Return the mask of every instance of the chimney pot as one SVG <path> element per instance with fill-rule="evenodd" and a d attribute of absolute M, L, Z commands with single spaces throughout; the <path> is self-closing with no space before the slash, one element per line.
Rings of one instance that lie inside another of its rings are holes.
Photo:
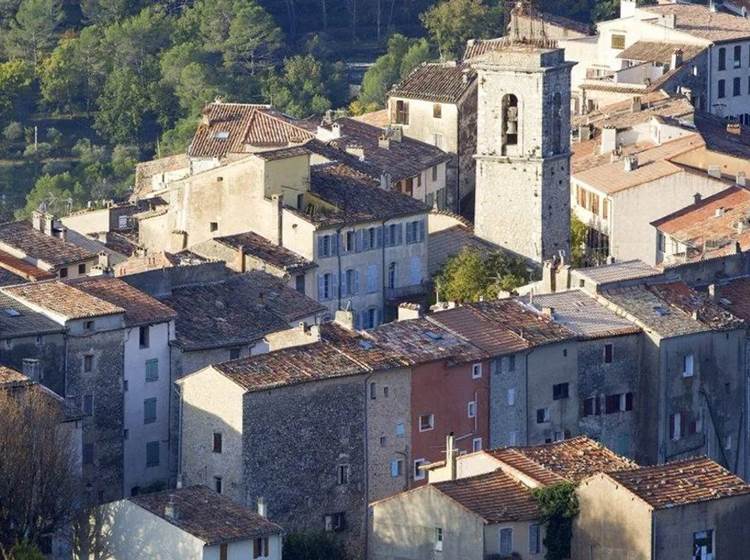
<path fill-rule="evenodd" d="M 717 207 L 715 211 L 715 217 L 720 217 L 724 216 L 725 211 L 724 207 Z"/>
<path fill-rule="evenodd" d="M 702 194 L 698 192 L 694 194 L 694 204 L 698 204 L 702 199 Z"/>
<path fill-rule="evenodd" d="M 671 69 L 679 68 L 683 63 L 683 53 L 682 49 L 678 48 L 673 51 L 671 59 Z"/>
<path fill-rule="evenodd" d="M 632 172 L 638 168 L 638 155 L 629 155 L 624 158 L 624 168 L 626 172 Z"/>
<path fill-rule="evenodd" d="M 747 184 L 747 177 L 745 172 L 741 171 L 737 173 L 736 180 L 736 184 L 743 187 L 749 186 Z"/>
<path fill-rule="evenodd" d="M 742 131 L 742 127 L 741 123 L 737 122 L 728 122 L 726 128 L 727 133 L 735 135 L 740 135 Z"/>
<path fill-rule="evenodd" d="M 631 112 L 633 113 L 637 113 L 641 111 L 642 109 L 642 100 L 640 96 L 636 96 L 632 98 L 631 107 Z"/>

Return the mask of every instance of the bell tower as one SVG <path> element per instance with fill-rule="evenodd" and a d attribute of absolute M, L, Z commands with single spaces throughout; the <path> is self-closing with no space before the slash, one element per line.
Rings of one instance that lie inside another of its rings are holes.
<path fill-rule="evenodd" d="M 539 264 L 563 251 L 568 256 L 570 245 L 570 71 L 575 62 L 565 62 L 564 51 L 543 37 L 527 39 L 511 36 L 497 48 L 471 61 L 478 73 L 477 174 L 476 179 L 475 234 Z"/>

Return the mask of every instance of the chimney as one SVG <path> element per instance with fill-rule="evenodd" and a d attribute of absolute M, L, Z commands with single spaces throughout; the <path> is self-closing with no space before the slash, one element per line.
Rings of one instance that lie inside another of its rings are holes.
<path fill-rule="evenodd" d="M 210 114 L 211 108 L 210 110 L 210 105 L 207 105 L 202 111 L 201 124 L 205 126 L 210 126 L 211 124 Z"/>
<path fill-rule="evenodd" d="M 46 235 L 52 237 L 54 234 L 54 225 L 55 217 L 51 214 L 44 212 L 41 217 L 41 231 Z"/>
<path fill-rule="evenodd" d="M 725 215 L 725 211 L 724 207 L 719 207 L 715 209 L 714 217 L 722 217 Z"/>
<path fill-rule="evenodd" d="M 726 126 L 726 130 L 728 134 L 737 135 L 741 135 L 742 129 L 742 125 L 738 122 L 728 122 Z"/>
<path fill-rule="evenodd" d="M 549 306 L 546 306 L 542 307 L 542 314 L 551 319 L 554 319 L 555 309 L 554 307 Z"/>
<path fill-rule="evenodd" d="M 33 211 L 31 219 L 33 229 L 43 232 L 44 231 L 43 226 L 43 218 L 44 214 L 39 211 Z"/>
<path fill-rule="evenodd" d="M 257 513 L 262 517 L 266 518 L 267 516 L 267 508 L 266 503 L 264 497 L 263 498 L 262 496 L 257 498 Z"/>
<path fill-rule="evenodd" d="M 579 126 L 579 141 L 583 142 L 591 139 L 591 125 L 587 124 Z"/>
<path fill-rule="evenodd" d="M 713 13 L 719 12 L 718 11 L 718 6 L 715 0 L 709 0 L 709 10 Z"/>
<path fill-rule="evenodd" d="M 711 301 L 716 302 L 718 299 L 718 294 L 717 287 L 715 283 L 713 283 L 708 285 L 708 294 Z"/>
<path fill-rule="evenodd" d="M 395 142 L 402 142 L 403 138 L 403 129 L 399 126 L 398 126 L 388 128 L 389 134 L 390 139 Z"/>
<path fill-rule="evenodd" d="M 351 144 L 346 146 L 345 151 L 349 154 L 356 157 L 361 161 L 365 161 L 365 154 L 364 149 L 362 146 L 355 144 Z"/>
<path fill-rule="evenodd" d="M 401 303 L 398 308 L 398 315 L 397 320 L 400 321 L 418 319 L 424 316 L 424 313 L 421 305 L 417 303 Z"/>
<path fill-rule="evenodd" d="M 737 173 L 736 178 L 736 184 L 743 187 L 749 186 L 747 184 L 747 180 L 746 173 L 741 171 Z"/>
<path fill-rule="evenodd" d="M 700 192 L 694 194 L 694 204 L 698 204 L 702 200 L 702 196 Z"/>
<path fill-rule="evenodd" d="M 722 176 L 721 167 L 718 165 L 709 165 L 707 171 L 708 175 L 715 178 L 721 178 Z"/>
<path fill-rule="evenodd" d="M 631 112 L 633 113 L 637 113 L 641 112 L 642 108 L 642 100 L 640 96 L 634 96 L 631 101 Z"/>
<path fill-rule="evenodd" d="M 242 273 L 246 272 L 244 245 L 240 244 L 237 248 L 237 253 L 236 257 L 237 259 L 236 268 L 238 272 Z"/>
<path fill-rule="evenodd" d="M 164 517 L 170 520 L 177 520 L 177 512 L 176 507 L 174 503 L 174 499 L 172 495 L 170 495 L 168 503 L 164 506 Z"/>
<path fill-rule="evenodd" d="M 617 132 L 616 128 L 610 127 L 604 127 L 601 132 L 601 142 L 600 153 L 603 154 L 611 153 L 617 149 Z"/>
<path fill-rule="evenodd" d="M 58 237 L 63 241 L 67 241 L 67 231 L 68 231 L 66 227 L 61 227 L 58 231 Z"/>
<path fill-rule="evenodd" d="M 638 156 L 634 154 L 633 155 L 629 155 L 624 158 L 624 170 L 627 172 L 632 172 L 638 168 Z"/>
<path fill-rule="evenodd" d="M 388 133 L 383 132 L 379 137 L 378 142 L 378 146 L 382 149 L 386 149 L 386 150 L 390 148 L 390 140 L 387 134 Z"/>
<path fill-rule="evenodd" d="M 636 0 L 620 0 L 620 18 L 634 17 L 637 7 L 637 3 Z"/>
<path fill-rule="evenodd" d="M 677 21 L 676 14 L 664 14 L 662 17 L 663 26 L 672 29 L 676 29 Z"/>
<path fill-rule="evenodd" d="M 454 442 L 454 435 L 452 431 L 446 438 L 446 460 L 445 458 L 447 473 L 447 480 L 456 480 L 456 452 Z"/>
<path fill-rule="evenodd" d="M 683 63 L 683 53 L 682 49 L 678 48 L 673 51 L 671 58 L 671 69 L 675 69 L 680 67 Z"/>
<path fill-rule="evenodd" d="M 277 220 L 275 235 L 275 238 L 270 240 L 277 245 L 282 246 L 282 242 L 283 216 L 283 194 L 275 194 L 270 196 L 276 212 Z"/>
<path fill-rule="evenodd" d="M 335 313 L 334 322 L 346 329 L 350 331 L 355 331 L 354 311 L 348 310 L 337 310 Z"/>

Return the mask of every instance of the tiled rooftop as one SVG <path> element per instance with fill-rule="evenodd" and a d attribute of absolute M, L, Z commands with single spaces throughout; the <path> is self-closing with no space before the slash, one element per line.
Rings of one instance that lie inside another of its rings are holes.
<path fill-rule="evenodd" d="M 529 521 L 539 519 L 540 513 L 537 502 L 530 489 L 500 470 L 489 473 L 455 480 L 436 483 L 432 485 L 435 489 L 448 496 L 470 511 L 480 516 L 488 523 L 495 523 L 517 521 Z"/>
<path fill-rule="evenodd" d="M 750 324 L 750 277 L 735 278 L 728 282 L 716 286 L 716 302 L 722 307 L 726 309 L 734 315 Z"/>
<path fill-rule="evenodd" d="M 457 103 L 464 94 L 472 87 L 477 73 L 466 64 L 446 63 L 423 64 L 416 68 L 403 80 L 388 93 L 389 97 L 410 98 L 445 103 Z"/>
<path fill-rule="evenodd" d="M 273 332 L 288 329 L 292 322 L 324 310 L 320 304 L 287 286 L 283 281 L 266 273 L 253 271 L 218 283 L 177 288 L 167 297 L 161 298 L 161 302 L 178 312 L 176 323 L 176 343 L 185 350 L 189 351 L 230 346 L 248 345 Z"/>
<path fill-rule="evenodd" d="M 28 385 L 32 383 L 31 379 L 22 373 L 5 366 L 0 366 L 0 389 L 19 386 Z"/>
<path fill-rule="evenodd" d="M 726 120 L 714 115 L 703 113 L 696 113 L 694 119 L 696 128 L 704 140 L 707 149 L 732 156 L 745 159 L 750 158 L 750 127 L 734 122 L 734 133 L 728 133 L 728 124 Z M 680 158 L 675 158 L 678 163 Z"/>
<path fill-rule="evenodd" d="M 0 292 L 0 339 L 4 339 L 27 336 L 33 336 L 50 333 L 63 332 L 63 327 L 49 319 L 40 313 L 36 312 L 10 297 Z"/>
<path fill-rule="evenodd" d="M 541 312 L 545 308 L 551 308 L 554 321 L 560 323 L 570 330 L 585 338 L 598 338 L 631 334 L 635 334 L 641 331 L 639 327 L 608 309 L 594 298 L 579 289 L 550 294 L 532 295 L 530 303 Z"/>
<path fill-rule="evenodd" d="M 673 53 L 678 49 L 682 51 L 683 61 L 688 61 L 704 50 L 705 47 L 693 45 L 663 42 L 641 41 L 637 41 L 617 55 L 617 58 L 624 60 L 630 60 L 644 62 L 646 61 L 658 63 L 664 65 L 670 65 Z"/>
<path fill-rule="evenodd" d="M 576 269 L 576 273 L 585 279 L 597 284 L 602 285 L 632 280 L 649 278 L 660 275 L 662 272 L 654 268 L 639 260 L 630 260 L 600 266 Z"/>
<path fill-rule="evenodd" d="M 655 17 L 670 15 L 675 15 L 675 29 L 706 40 L 716 43 L 750 38 L 750 20 L 720 11 L 712 12 L 707 5 L 689 4 L 680 4 L 674 3 L 655 6 L 644 6 L 639 9 L 652 13 Z M 652 23 L 657 23 L 659 19 L 647 20 Z"/>
<path fill-rule="evenodd" d="M 710 301 L 708 297 L 700 294 L 681 282 L 647 285 L 643 284 L 632 286 L 602 290 L 602 296 L 622 311 L 629 314 L 644 327 L 654 331 L 663 337 L 671 337 L 715 330 L 723 330 L 741 328 L 743 324 L 741 320 Z"/>
<path fill-rule="evenodd" d="M 616 454 L 604 446 L 584 436 L 581 436 L 557 442 L 535 446 L 504 448 L 488 451 L 490 455 L 533 478 L 545 486 L 565 480 L 576 483 L 589 476 L 599 472 L 611 472 L 635 468 L 635 463 Z"/>
<path fill-rule="evenodd" d="M 354 120 L 359 121 L 372 126 L 380 127 L 384 127 L 390 124 L 390 115 L 388 109 L 382 109 L 380 110 L 372 111 L 358 116 L 352 117 Z"/>
<path fill-rule="evenodd" d="M 647 122 L 653 118 L 672 119 L 687 121 L 691 121 L 695 112 L 693 105 L 684 97 L 670 97 L 664 92 L 660 90 L 652 93 L 647 93 L 641 96 L 641 105 L 640 110 L 634 112 L 632 100 L 623 101 L 600 107 L 592 112 L 573 118 L 574 126 L 590 124 L 598 129 L 609 127 L 624 130 L 639 124 Z M 595 153 L 599 153 L 600 144 L 598 137 L 595 141 L 596 147 Z M 608 159 L 611 154 L 606 154 Z"/>
<path fill-rule="evenodd" d="M 750 485 L 715 462 L 707 458 L 696 458 L 672 462 L 661 465 L 607 473 L 608 476 L 657 509 L 662 509 L 742 495 L 750 494 Z"/>
<path fill-rule="evenodd" d="M 252 232 L 246 232 L 234 235 L 216 238 L 217 242 L 231 248 L 239 250 L 241 246 L 244 253 L 291 273 L 301 272 L 317 265 L 304 257 L 288 249 L 275 244 L 259 234 Z"/>
<path fill-rule="evenodd" d="M 732 186 L 723 191 L 651 223 L 656 229 L 687 247 L 687 252 L 683 257 L 689 261 L 734 253 L 737 242 L 743 251 L 750 248 L 750 192 L 741 187 Z"/>
<path fill-rule="evenodd" d="M 311 166 L 311 192 L 329 204 L 335 206 L 336 210 L 331 210 L 319 205 L 313 213 L 304 215 L 314 223 L 327 227 L 339 224 L 349 224 L 383 220 L 426 213 L 427 209 L 424 204 L 406 195 L 396 192 L 380 189 L 378 182 L 342 164 L 326 164 Z"/>
<path fill-rule="evenodd" d="M 55 277 L 55 273 L 47 272 L 27 262 L 4 251 L 0 250 L 0 266 L 4 272 L 4 276 L 10 281 L 7 285 L 18 284 L 27 281 L 35 281 L 51 279 Z M 20 281 L 12 282 L 16 278 L 21 278 Z"/>
<path fill-rule="evenodd" d="M 282 528 L 251 510 L 238 504 L 226 497 L 216 493 L 204 486 L 192 486 L 179 489 L 135 496 L 128 499 L 133 503 L 176 526 L 209 545 L 252 539 L 257 537 L 282 533 Z M 168 518 L 165 514 L 165 508 L 170 504 L 174 506 L 175 518 Z"/>
<path fill-rule="evenodd" d="M 266 105 L 259 105 L 215 102 L 206 106 L 203 111 L 203 120 L 197 129 L 188 151 L 190 157 L 204 157 L 221 158 L 231 153 L 246 153 L 245 145 L 251 145 L 257 147 L 282 147 L 292 144 L 302 143 L 312 138 L 312 134 L 303 128 L 293 124 L 290 119 L 275 111 Z"/>
<path fill-rule="evenodd" d="M 459 254 L 464 248 L 473 248 L 483 253 L 487 253 L 498 250 L 497 246 L 475 235 L 472 228 L 461 224 L 434 232 L 429 233 L 428 256 L 428 270 L 431 277 L 438 274 L 449 257 Z"/>
<path fill-rule="evenodd" d="M 96 254 L 67 241 L 46 234 L 33 228 L 30 221 L 25 220 L 0 224 L 0 243 L 4 244 L 15 249 L 32 258 L 41 260 L 53 267 L 58 267 L 95 258 Z"/>
<path fill-rule="evenodd" d="M 176 318 L 176 312 L 154 298 L 117 278 L 104 276 L 94 276 L 70 281 L 71 285 L 87 294 L 125 310 L 125 323 L 129 326 L 152 324 L 166 322 Z"/>
<path fill-rule="evenodd" d="M 5 293 L 15 299 L 17 298 L 28 305 L 36 306 L 68 319 L 79 319 L 124 313 L 124 308 L 89 294 L 68 283 L 54 280 L 3 288 Z"/>

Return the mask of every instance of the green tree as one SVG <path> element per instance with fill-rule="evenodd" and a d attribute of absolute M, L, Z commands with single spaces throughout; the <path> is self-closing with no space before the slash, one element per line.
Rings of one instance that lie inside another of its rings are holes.
<path fill-rule="evenodd" d="M 430 37 L 439 50 L 440 55 L 443 60 L 454 59 L 461 56 L 468 39 L 479 38 L 495 37 L 503 34 L 503 19 L 500 7 L 486 5 L 480 0 L 444 0 L 422 14 L 420 18 Z"/>
<path fill-rule="evenodd" d="M 498 252 L 483 255 L 478 250 L 471 248 L 467 248 L 449 259 L 436 279 L 436 287 L 440 300 L 463 302 L 497 298 L 501 292 L 510 292 L 529 281 L 529 275 L 525 262 L 522 258 Z"/>
<path fill-rule="evenodd" d="M 253 1 L 249 1 L 238 9 L 230 24 L 228 35 L 223 46 L 223 55 L 225 66 L 254 76 L 258 71 L 267 68 L 274 63 L 277 54 L 282 46 L 283 35 L 268 12 L 258 4 Z"/>
<path fill-rule="evenodd" d="M 141 2 L 129 0 L 81 0 L 80 4 L 83 17 L 86 23 L 107 25 L 120 20 L 125 17 L 134 13 L 140 7 Z"/>
<path fill-rule="evenodd" d="M 31 88 L 34 74 L 33 69 L 28 63 L 20 60 L 14 60 L 3 63 L 0 63 L 0 124 L 4 123 L 9 117 L 16 116 L 21 112 L 19 109 L 23 102 L 31 93 Z"/>
<path fill-rule="evenodd" d="M 58 175 L 44 175 L 39 178 L 27 196 L 25 207 L 17 212 L 18 217 L 26 217 L 42 206 L 52 213 L 60 216 L 67 215 L 75 203 L 73 196 L 76 189 L 80 190 L 80 186 L 73 176 L 68 172 Z"/>
<path fill-rule="evenodd" d="M 62 18 L 62 12 L 58 0 L 22 0 L 15 17 L 5 35 L 6 50 L 10 56 L 24 59 L 36 66 L 42 57 L 53 48 L 57 40 L 57 30 Z"/>
<path fill-rule="evenodd" d="M 570 223 L 571 233 L 571 255 L 572 265 L 575 267 L 581 267 L 586 265 L 586 243 L 588 228 L 585 223 L 580 220 L 574 213 L 571 213 L 571 219 Z"/>
<path fill-rule="evenodd" d="M 545 530 L 545 535 L 543 542 L 546 549 L 545 560 L 564 560 L 570 557 L 573 518 L 580 512 L 574 484 L 568 482 L 564 482 L 549 486 L 537 488 L 532 491 L 541 512 L 541 521 Z"/>
<path fill-rule="evenodd" d="M 342 544 L 336 541 L 330 534 L 323 532 L 305 532 L 301 533 L 290 533 L 285 536 L 283 546 L 282 554 L 285 560 L 348 560 L 348 556 Z"/>
<path fill-rule="evenodd" d="M 35 545 L 27 542 L 22 542 L 17 544 L 10 549 L 9 553 L 5 553 L 0 544 L 0 551 L 4 553 L 0 558 L 11 560 L 45 560 L 45 556 L 41 552 Z"/>
<path fill-rule="evenodd" d="M 409 39 L 399 34 L 394 34 L 389 39 L 387 53 L 376 60 L 374 64 L 364 75 L 362 86 L 358 99 L 363 106 L 375 104 L 381 107 L 384 103 L 386 95 L 389 90 L 421 63 L 430 59 L 431 55 L 429 44 L 425 39 L 415 40 Z"/>

